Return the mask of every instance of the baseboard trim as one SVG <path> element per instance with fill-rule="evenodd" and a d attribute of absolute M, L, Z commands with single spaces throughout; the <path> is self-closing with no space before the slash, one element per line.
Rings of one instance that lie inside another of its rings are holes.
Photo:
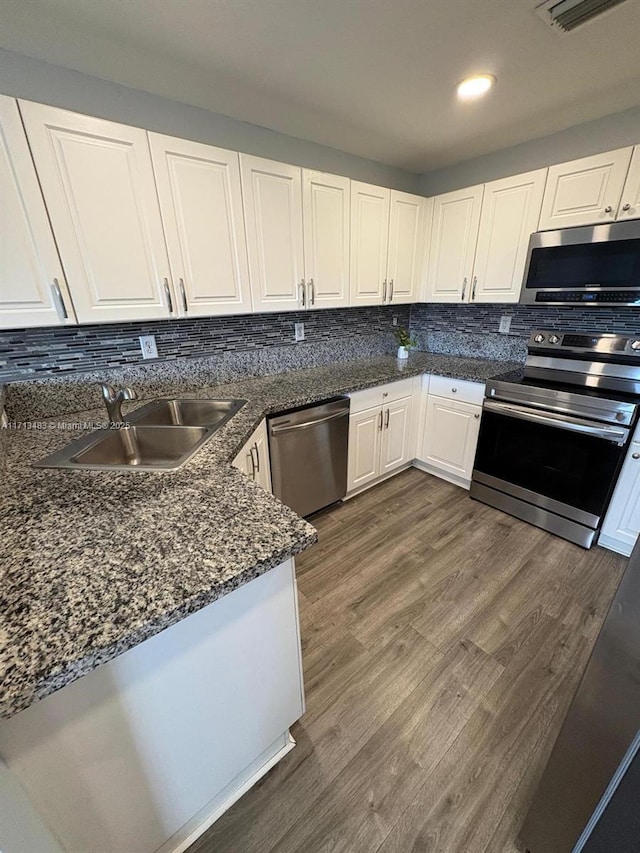
<path fill-rule="evenodd" d="M 183 853 L 220 818 L 223 814 L 285 756 L 295 747 L 296 743 L 288 730 L 240 774 L 177 832 L 154 852 L 157 853 Z"/>
<path fill-rule="evenodd" d="M 463 478 L 434 466 L 417 459 L 413 461 L 413 466 L 420 470 L 438 477 L 453 484 L 469 490 L 471 485 L 471 480 Z"/>
<path fill-rule="evenodd" d="M 407 470 L 414 464 L 410 462 L 373 480 L 358 489 L 348 493 L 343 500 L 346 501 L 363 493 L 375 486 Z"/>
<path fill-rule="evenodd" d="M 634 546 L 603 533 L 600 534 L 597 544 L 602 547 L 609 550 L 625 556 L 630 556 Z"/>

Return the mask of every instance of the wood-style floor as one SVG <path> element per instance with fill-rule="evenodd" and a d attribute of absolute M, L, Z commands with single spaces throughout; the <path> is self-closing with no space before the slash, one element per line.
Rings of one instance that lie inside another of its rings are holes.
<path fill-rule="evenodd" d="M 297 559 L 307 712 L 291 730 L 298 746 L 191 847 L 189 853 L 507 853 L 518 851 L 517 832 L 627 560 L 597 547 L 588 552 L 470 499 L 467 492 L 413 468 L 358 497 L 314 517 L 321 542 Z"/>

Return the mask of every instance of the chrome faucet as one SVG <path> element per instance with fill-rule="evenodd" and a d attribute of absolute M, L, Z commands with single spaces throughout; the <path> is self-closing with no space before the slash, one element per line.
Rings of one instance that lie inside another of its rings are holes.
<path fill-rule="evenodd" d="M 116 392 L 115 388 L 110 383 L 100 383 L 103 397 L 111 423 L 118 424 L 123 422 L 121 410 L 122 403 L 126 400 L 134 400 L 138 399 L 137 393 L 132 389 L 128 387 L 120 389 Z"/>

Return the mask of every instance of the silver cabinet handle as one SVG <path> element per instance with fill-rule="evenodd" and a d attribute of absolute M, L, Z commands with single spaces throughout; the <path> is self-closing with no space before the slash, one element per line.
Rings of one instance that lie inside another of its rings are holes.
<path fill-rule="evenodd" d="M 632 456 L 632 458 L 636 460 L 639 459 L 640 459 L 640 453 L 633 453 Z"/>
<path fill-rule="evenodd" d="M 309 292 L 308 299 L 308 306 L 315 306 L 315 287 L 313 278 L 311 278 L 308 283 Z"/>
<path fill-rule="evenodd" d="M 53 294 L 57 312 L 61 320 L 65 320 L 68 319 L 68 314 L 59 283 L 58 279 L 54 277 L 51 289 Z"/>
<path fill-rule="evenodd" d="M 256 464 L 253 453 L 255 447 L 251 447 L 248 455 L 251 461 L 252 471 L 251 475 L 253 480 L 257 479 L 256 478 L 257 470 Z"/>
<path fill-rule="evenodd" d="M 631 209 L 631 205 L 630 203 L 626 203 L 622 208 L 623 211 L 627 211 Z"/>
<path fill-rule="evenodd" d="M 252 453 L 255 448 L 256 460 L 256 470 L 259 474 L 260 470 L 260 462 L 259 449 L 256 441 L 254 444 L 252 448 Z"/>
<path fill-rule="evenodd" d="M 610 206 L 608 206 L 604 208 L 604 212 L 608 214 L 612 213 L 613 209 L 613 207 L 609 205 Z"/>
<path fill-rule="evenodd" d="M 394 281 L 392 278 L 390 281 L 390 288 L 389 303 L 391 303 L 393 299 L 394 285 Z"/>
<path fill-rule="evenodd" d="M 305 280 L 301 279 L 298 286 L 300 290 L 301 295 L 300 300 L 301 298 L 301 306 L 304 308 L 306 305 L 306 301 Z"/>
<path fill-rule="evenodd" d="M 388 429 L 389 427 L 390 413 L 390 409 L 388 408 L 386 409 L 385 422 L 385 429 Z"/>
<path fill-rule="evenodd" d="M 164 278 L 163 281 L 165 293 L 170 314 L 173 315 L 173 305 L 169 283 L 168 278 Z"/>
<path fill-rule="evenodd" d="M 184 281 L 181 277 L 179 283 L 183 304 L 185 315 L 188 311 L 188 306 Z"/>
<path fill-rule="evenodd" d="M 379 415 L 379 431 L 382 431 L 383 427 L 383 412 L 381 408 Z"/>
<path fill-rule="evenodd" d="M 471 296 L 471 300 L 474 301 L 476 296 L 477 276 L 474 276 L 473 279 Z"/>
<path fill-rule="evenodd" d="M 383 305 L 386 301 L 387 297 L 387 282 L 386 278 L 383 282 Z"/>
<path fill-rule="evenodd" d="M 463 281 L 463 285 L 461 299 L 463 302 L 465 299 L 467 284 L 467 277 L 465 277 Z"/>

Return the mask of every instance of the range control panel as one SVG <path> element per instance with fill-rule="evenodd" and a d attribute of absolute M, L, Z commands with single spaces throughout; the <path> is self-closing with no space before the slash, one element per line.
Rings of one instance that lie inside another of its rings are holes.
<path fill-rule="evenodd" d="M 529 350 L 564 350 L 574 352 L 597 354 L 598 353 L 608 353 L 614 355 L 634 355 L 640 357 L 640 338 L 636 338 L 607 333 L 600 334 L 566 333 L 542 330 L 535 330 L 529 338 Z"/>

